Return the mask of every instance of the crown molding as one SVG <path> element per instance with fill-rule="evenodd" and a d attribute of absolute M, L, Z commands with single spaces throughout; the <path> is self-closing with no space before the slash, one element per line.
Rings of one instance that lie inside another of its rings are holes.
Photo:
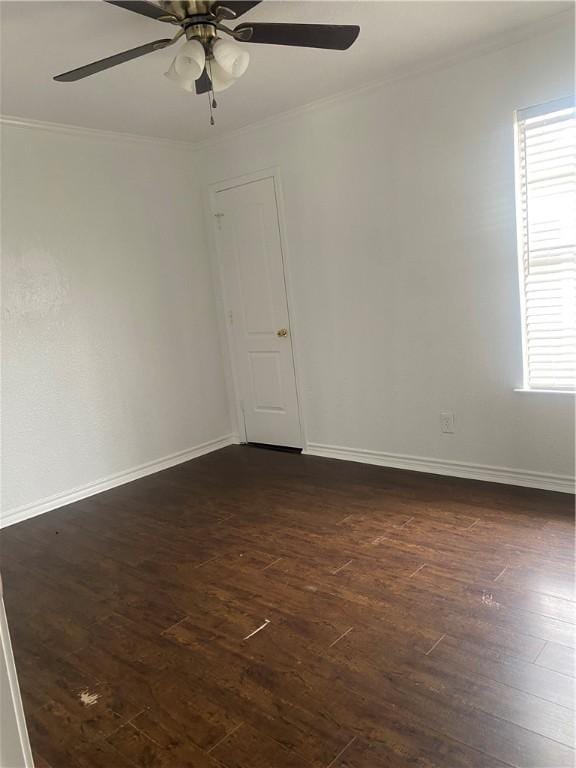
<path fill-rule="evenodd" d="M 569 16 L 574 25 L 574 8 L 569 8 L 537 21 L 524 25 L 499 36 L 489 43 L 479 44 L 452 55 L 441 57 L 416 67 L 397 72 L 393 74 L 335 94 L 317 99 L 263 119 L 223 133 L 214 137 L 210 137 L 192 143 L 193 148 L 197 151 L 217 145 L 272 125 L 294 119 L 304 114 L 317 111 L 354 98 L 365 93 L 386 88 L 406 80 L 450 68 L 469 60 L 473 60 L 514 46 L 540 34 L 544 34 L 564 26 Z M 494 0 L 484 0 L 489 3 Z M 527 0 L 514 0 L 520 2 Z"/>
<path fill-rule="evenodd" d="M 153 144 L 162 146 L 168 149 L 191 151 L 196 146 L 192 142 L 182 141 L 109 130 L 86 127 L 25 118 L 0 114 L 0 126 L 11 126 L 46 131 L 54 133 L 64 134 L 132 143 Z"/>

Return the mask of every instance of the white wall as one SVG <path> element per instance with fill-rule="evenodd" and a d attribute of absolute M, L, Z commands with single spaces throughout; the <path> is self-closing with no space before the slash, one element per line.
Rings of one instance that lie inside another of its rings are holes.
<path fill-rule="evenodd" d="M 229 434 L 230 426 L 209 264 L 206 255 L 199 191 L 190 152 L 177 146 L 76 132 L 54 132 L 28 127 L 3 126 L 2 144 L 3 356 L 3 403 L 4 515 L 116 475 Z"/>
<path fill-rule="evenodd" d="M 236 134 L 197 151 L 205 185 L 279 164 L 283 180 L 287 231 L 304 381 L 307 437 L 317 451 L 333 446 L 516 469 L 529 473 L 573 475 L 573 404 L 571 396 L 514 393 L 522 382 L 521 340 L 515 226 L 513 110 L 573 93 L 573 22 L 568 14 L 519 43 L 440 69 L 359 93 Z M 440 434 L 439 411 L 447 409 L 456 413 L 456 435 Z"/>

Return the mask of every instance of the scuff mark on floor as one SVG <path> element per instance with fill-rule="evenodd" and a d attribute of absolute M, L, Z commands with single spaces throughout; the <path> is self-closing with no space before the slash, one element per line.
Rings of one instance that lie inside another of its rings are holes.
<path fill-rule="evenodd" d="M 245 641 L 255 635 L 269 625 L 271 622 L 269 619 L 265 619 L 264 623 L 255 630 L 249 634 L 245 637 L 244 638 Z"/>
<path fill-rule="evenodd" d="M 501 604 L 494 599 L 494 595 L 491 593 L 483 591 L 481 599 L 483 605 L 490 608 L 501 609 Z"/>
<path fill-rule="evenodd" d="M 79 698 L 82 704 L 87 707 L 91 707 L 97 703 L 100 697 L 99 693 L 92 693 L 87 689 L 83 689 L 79 694 Z"/>
<path fill-rule="evenodd" d="M 233 734 L 237 731 L 242 727 L 243 723 L 240 723 L 237 725 L 228 732 L 211 747 L 207 751 L 208 755 L 209 754 L 229 738 Z"/>
<path fill-rule="evenodd" d="M 334 758 L 328 765 L 327 768 L 332 768 L 343 754 L 347 750 L 353 745 L 357 738 L 355 735 L 338 753 Z"/>
<path fill-rule="evenodd" d="M 328 647 L 329 648 L 333 647 L 337 643 L 343 638 L 350 633 L 353 629 L 353 627 L 350 627 L 332 642 Z"/>
<path fill-rule="evenodd" d="M 432 646 L 424 655 L 429 656 L 432 652 L 446 636 L 445 632 Z"/>
<path fill-rule="evenodd" d="M 412 573 L 406 578 L 411 578 L 421 571 L 422 569 L 426 567 L 426 564 L 422 564 Z"/>
<path fill-rule="evenodd" d="M 354 560 L 349 560 L 341 566 L 336 569 L 331 571 L 332 574 L 335 575 L 337 574 L 345 568 L 349 566 L 353 561 Z"/>
<path fill-rule="evenodd" d="M 504 574 L 508 569 L 508 566 L 507 566 L 502 569 L 502 571 L 494 578 L 494 582 L 498 581 Z"/>
<path fill-rule="evenodd" d="M 213 557 L 208 559 L 198 564 L 191 566 L 195 569 L 198 569 L 202 567 L 207 564 L 219 559 L 219 556 L 215 556 Z"/>

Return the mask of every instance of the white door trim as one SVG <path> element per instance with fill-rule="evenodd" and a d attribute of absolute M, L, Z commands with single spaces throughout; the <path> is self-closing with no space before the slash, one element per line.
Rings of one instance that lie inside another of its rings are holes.
<path fill-rule="evenodd" d="M 219 251 L 214 229 L 214 215 L 217 211 L 215 195 L 219 192 L 269 178 L 273 180 L 278 215 L 279 231 L 291 337 L 296 393 L 298 405 L 301 445 L 304 451 L 307 447 L 306 426 L 301 370 L 302 370 L 298 328 L 293 295 L 289 253 L 286 231 L 280 167 L 275 166 L 234 177 L 210 184 L 208 188 L 205 209 L 208 225 L 210 255 L 215 266 L 215 282 L 218 302 L 220 306 L 219 314 L 221 333 L 226 353 L 228 388 L 231 412 L 235 415 L 240 442 L 248 442 L 241 405 L 241 397 L 238 374 L 233 354 L 234 343 L 227 313 L 227 303 L 221 256 Z"/>
<path fill-rule="evenodd" d="M 30 744 L 15 664 L 7 619 L 2 594 L 2 584 L 0 580 L 0 652 L 2 656 L 1 663 L 4 668 L 2 677 L 7 681 L 7 690 L 2 691 L 3 704 L 2 709 L 3 721 L 2 725 L 5 730 L 3 735 L 6 744 L 10 744 L 10 761 L 16 757 L 18 761 L 16 765 L 12 763 L 13 768 L 34 768 L 34 762 Z M 2 751 L 0 758 L 3 764 L 6 755 Z M 3 711 L 5 706 L 8 711 Z"/>

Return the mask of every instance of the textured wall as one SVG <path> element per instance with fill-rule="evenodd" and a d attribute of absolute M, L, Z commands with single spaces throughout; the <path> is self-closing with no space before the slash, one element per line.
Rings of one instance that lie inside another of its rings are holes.
<path fill-rule="evenodd" d="M 220 349 L 213 304 L 212 282 L 204 243 L 198 191 L 189 151 L 158 143 L 4 126 L 2 139 L 3 267 L 3 406 L 4 512 L 99 480 L 225 435 L 230 429 Z"/>

